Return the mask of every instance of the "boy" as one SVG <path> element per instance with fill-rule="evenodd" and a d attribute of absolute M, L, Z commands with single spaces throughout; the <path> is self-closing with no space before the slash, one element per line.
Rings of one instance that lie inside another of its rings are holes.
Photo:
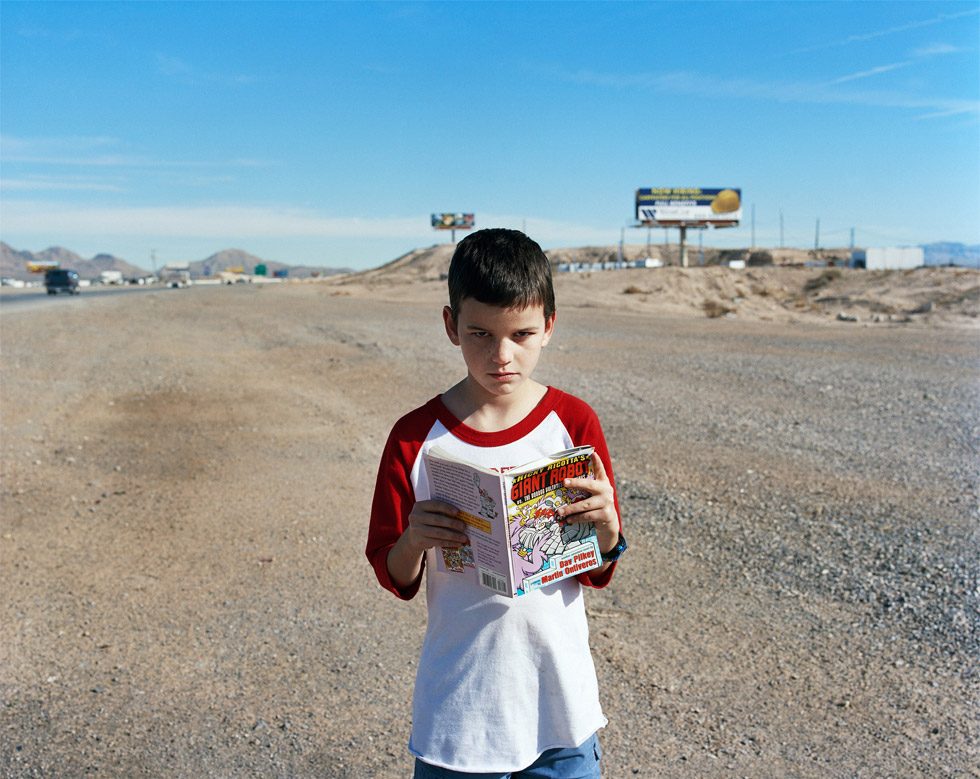
<path fill-rule="evenodd" d="M 417 594 L 425 570 L 428 624 L 416 677 L 410 750 L 416 756 L 415 779 L 434 777 L 599 777 L 600 750 L 595 732 L 607 722 L 601 711 L 581 587 L 603 587 L 610 581 L 618 557 L 625 548 L 606 443 L 597 417 L 585 402 L 530 378 L 542 350 L 554 332 L 555 306 L 549 261 L 536 242 L 516 230 L 492 229 L 472 233 L 457 245 L 449 270 L 449 304 L 442 312 L 449 341 L 460 348 L 468 373 L 462 381 L 395 423 L 380 462 L 366 551 L 381 585 L 406 601 Z M 604 560 L 602 567 L 511 599 L 437 570 L 434 556 L 441 548 L 467 545 L 466 526 L 452 505 L 429 499 L 421 452 L 435 444 L 470 461 L 501 471 L 576 445 L 593 444 L 595 479 L 569 479 L 564 483 L 589 495 L 558 510 L 566 522 L 594 522 Z"/>

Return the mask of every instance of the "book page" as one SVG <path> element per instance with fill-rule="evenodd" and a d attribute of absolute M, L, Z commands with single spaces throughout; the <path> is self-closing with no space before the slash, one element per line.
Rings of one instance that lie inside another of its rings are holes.
<path fill-rule="evenodd" d="M 460 511 L 460 517 L 467 525 L 470 546 L 457 549 L 443 549 L 442 561 L 446 570 L 458 573 L 473 573 L 480 583 L 501 594 L 511 594 L 506 523 L 506 508 L 503 504 L 500 476 L 475 470 L 464 463 L 446 461 L 430 455 L 426 461 L 431 497 L 451 504 Z"/>

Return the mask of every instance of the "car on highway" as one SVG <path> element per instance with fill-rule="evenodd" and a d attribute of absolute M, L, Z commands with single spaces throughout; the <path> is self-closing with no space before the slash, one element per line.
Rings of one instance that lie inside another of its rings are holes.
<path fill-rule="evenodd" d="M 77 271 L 66 269 L 52 269 L 45 272 L 45 286 L 49 295 L 55 295 L 60 293 L 73 294 L 79 294 L 79 277 Z"/>

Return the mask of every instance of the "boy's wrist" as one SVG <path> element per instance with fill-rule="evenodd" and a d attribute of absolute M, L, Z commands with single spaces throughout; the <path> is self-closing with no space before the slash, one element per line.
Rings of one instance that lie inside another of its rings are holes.
<path fill-rule="evenodd" d="M 606 554 L 612 551 L 617 545 L 619 541 L 620 535 L 618 528 L 608 528 L 604 527 L 600 528 L 598 526 L 596 530 L 600 553 Z"/>

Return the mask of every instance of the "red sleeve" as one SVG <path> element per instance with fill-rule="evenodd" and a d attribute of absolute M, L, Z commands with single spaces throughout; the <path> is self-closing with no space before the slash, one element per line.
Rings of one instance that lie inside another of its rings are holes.
<path fill-rule="evenodd" d="M 405 589 L 399 588 L 391 579 L 387 565 L 388 553 L 407 527 L 409 515 L 416 501 L 411 473 L 433 419 L 422 413 L 428 407 L 424 407 L 398 421 L 392 430 L 382 454 L 376 481 L 365 553 L 374 570 L 380 585 L 404 600 L 412 599 L 418 592 L 422 577 Z"/>
<path fill-rule="evenodd" d="M 592 445 L 596 453 L 601 459 L 613 488 L 614 503 L 622 530 L 622 516 L 619 504 L 613 466 L 599 419 L 592 408 L 586 402 L 564 393 L 556 405 L 556 410 L 570 435 L 574 446 L 585 445 Z M 581 574 L 577 577 L 582 585 L 598 589 L 609 585 L 618 563 L 614 562 L 602 572 L 594 571 Z"/>

